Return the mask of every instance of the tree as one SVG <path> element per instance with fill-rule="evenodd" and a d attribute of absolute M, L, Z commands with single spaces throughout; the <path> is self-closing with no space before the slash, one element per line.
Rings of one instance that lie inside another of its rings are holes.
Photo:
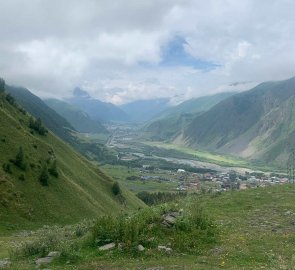
<path fill-rule="evenodd" d="M 112 191 L 115 196 L 119 195 L 120 193 L 121 195 L 121 189 L 118 182 L 115 182 L 112 187 Z"/>
<path fill-rule="evenodd" d="M 0 93 L 3 93 L 5 90 L 5 80 L 2 78 L 0 78 Z"/>
<path fill-rule="evenodd" d="M 41 172 L 39 176 L 39 180 L 43 186 L 48 186 L 48 182 L 49 178 L 47 166 L 45 163 L 42 168 Z"/>

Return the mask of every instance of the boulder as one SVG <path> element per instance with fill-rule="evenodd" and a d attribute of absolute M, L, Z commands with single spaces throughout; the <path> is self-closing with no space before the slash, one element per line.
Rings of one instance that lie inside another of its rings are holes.
<path fill-rule="evenodd" d="M 35 261 L 36 265 L 38 266 L 51 263 L 53 261 L 54 257 L 43 257 L 45 258 L 40 258 Z"/>
<path fill-rule="evenodd" d="M 116 247 L 116 244 L 114 243 L 111 243 L 107 244 L 103 246 L 99 247 L 99 250 L 104 251 L 112 249 Z"/>
<path fill-rule="evenodd" d="M 53 252 L 48 252 L 50 253 L 46 256 L 49 257 L 60 257 L 61 253 L 57 251 L 51 251 Z"/>
<path fill-rule="evenodd" d="M 141 252 L 145 250 L 145 249 L 142 245 L 138 245 L 137 249 L 139 249 L 137 250 Z"/>

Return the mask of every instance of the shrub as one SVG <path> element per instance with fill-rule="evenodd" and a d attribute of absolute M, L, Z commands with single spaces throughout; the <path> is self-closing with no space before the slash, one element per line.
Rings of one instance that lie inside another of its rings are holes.
<path fill-rule="evenodd" d="M 31 117 L 30 118 L 29 122 L 29 126 L 32 130 L 36 131 L 39 135 L 47 135 L 45 134 L 49 131 L 43 126 L 41 119 L 40 118 L 36 119 L 36 120 Z"/>
<path fill-rule="evenodd" d="M 22 181 L 25 181 L 25 177 L 24 174 L 21 174 L 18 179 Z"/>
<path fill-rule="evenodd" d="M 9 104 L 12 104 L 10 105 L 15 106 L 16 105 L 15 100 L 16 99 L 12 98 L 14 97 L 9 94 L 7 94 L 5 98 Z"/>
<path fill-rule="evenodd" d="M 121 195 L 121 189 L 118 182 L 115 182 L 112 186 L 112 191 L 115 196 L 119 195 L 120 193 Z"/>
<path fill-rule="evenodd" d="M 162 206 L 144 209 L 132 215 L 122 215 L 118 217 L 110 216 L 105 216 L 98 219 L 92 231 L 92 245 L 99 246 L 112 242 L 121 243 L 125 252 L 135 252 L 137 245 L 141 244 L 148 248 L 155 248 L 160 245 L 170 242 L 173 250 L 180 252 L 187 252 L 191 254 L 198 254 L 207 248 L 212 246 L 216 241 L 218 233 L 217 228 L 211 219 L 209 219 L 202 209 L 198 207 L 181 213 L 176 205 L 162 205 Z M 162 224 L 163 220 L 163 215 L 171 212 L 177 211 L 179 215 L 173 227 L 167 227 Z"/>

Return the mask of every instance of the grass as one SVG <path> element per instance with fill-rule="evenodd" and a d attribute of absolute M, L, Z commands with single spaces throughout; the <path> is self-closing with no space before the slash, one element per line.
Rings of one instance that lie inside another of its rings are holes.
<path fill-rule="evenodd" d="M 204 209 L 209 216 L 214 218 L 214 224 L 216 224 L 219 235 L 216 242 L 202 249 L 202 252 L 193 253 L 183 250 L 182 246 L 175 247 L 175 251 L 170 255 L 151 252 L 152 248 L 148 249 L 141 255 L 135 256 L 131 253 L 113 251 L 102 253 L 92 248 L 81 249 L 78 253 L 81 258 L 67 265 L 61 260 L 50 266 L 51 269 L 143 269 L 150 267 L 163 267 L 163 269 L 271 269 L 294 269 L 295 231 L 295 207 L 294 203 L 295 185 L 279 185 L 274 187 L 250 189 L 242 191 L 228 192 L 220 194 L 209 194 L 194 196 L 189 196 L 184 200 L 177 203 L 178 209 L 183 208 L 189 212 L 195 209 Z M 27 262 L 15 262 L 25 268 Z M 181 240 L 187 243 L 187 239 L 182 235 Z M 189 237 L 194 240 L 199 237 Z M 120 222 L 114 220 L 111 222 Z M 132 232 L 128 231 L 127 235 Z"/>
<path fill-rule="evenodd" d="M 215 164 L 222 166 L 235 167 L 240 167 L 247 168 L 255 170 L 269 171 L 273 171 L 274 168 L 270 168 L 270 167 L 264 164 L 257 164 L 257 162 L 251 162 L 247 160 L 237 157 L 227 155 L 223 155 L 206 151 L 193 149 L 191 148 L 176 144 L 167 143 L 161 142 L 144 142 L 144 144 L 155 147 L 171 150 L 175 150 L 182 153 L 192 156 L 190 157 L 199 161 L 207 162 Z"/>
<path fill-rule="evenodd" d="M 136 209 L 140 206 L 144 207 L 143 203 L 124 187 L 122 189 L 126 204 L 122 204 L 112 192 L 113 179 L 103 173 L 99 169 L 76 152 L 65 143 L 50 132 L 45 137 L 29 130 L 29 115 L 21 113 L 17 107 L 9 104 L 0 96 L 0 147 L 1 151 L 0 160 L 0 234 L 6 231 L 15 231 L 23 229 L 40 227 L 44 224 L 64 224 L 75 223 L 84 218 L 93 218 L 111 211 L 117 213 Z M 58 178 L 50 176 L 47 188 L 40 184 L 39 177 L 43 164 L 57 160 Z M 9 161 L 17 155 L 17 153 L 22 146 L 26 168 L 22 170 Z M 2 168 L 3 164 L 10 164 L 11 173 L 5 172 Z M 20 175 L 24 175 L 24 180 L 20 180 Z"/>
<path fill-rule="evenodd" d="M 172 191 L 176 189 L 179 183 L 175 182 L 160 182 L 156 180 L 149 180 L 145 181 L 137 180 L 126 180 L 127 177 L 134 176 L 139 179 L 141 174 L 139 168 L 129 168 L 125 166 L 109 165 L 104 165 L 99 168 L 108 175 L 109 175 L 114 179 L 118 181 L 132 192 L 137 193 L 142 191 L 155 192 Z M 170 178 L 172 176 L 161 173 L 151 173 L 146 174 L 153 175 L 159 175 L 164 177 L 166 176 Z"/>

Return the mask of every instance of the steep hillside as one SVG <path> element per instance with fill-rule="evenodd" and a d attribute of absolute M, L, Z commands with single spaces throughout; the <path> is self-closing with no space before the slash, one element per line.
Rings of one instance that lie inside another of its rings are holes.
<path fill-rule="evenodd" d="M 228 92 L 226 93 L 222 93 L 210 96 L 206 96 L 198 98 L 188 100 L 176 106 L 171 107 L 165 110 L 161 113 L 157 115 L 156 120 L 152 121 L 146 125 L 143 129 L 146 133 L 147 137 L 153 140 L 170 140 L 175 138 L 181 134 L 192 121 L 195 117 L 199 115 L 203 112 L 208 110 L 212 107 L 219 102 L 224 99 L 235 94 L 234 92 Z"/>
<path fill-rule="evenodd" d="M 237 93 L 235 92 L 223 92 L 225 93 L 220 93 L 208 96 L 206 96 L 195 98 L 190 99 L 181 103 L 176 106 L 175 106 L 168 108 L 158 115 L 158 119 L 159 118 L 173 117 L 173 116 L 185 113 L 193 114 L 209 110 L 212 107 L 221 101 Z"/>
<path fill-rule="evenodd" d="M 150 120 L 154 117 L 159 114 L 170 106 L 169 103 L 170 99 L 168 98 L 158 98 L 160 99 L 143 100 L 139 100 L 129 103 L 125 104 L 119 107 L 130 117 L 131 122 L 132 121 L 137 122 L 145 122 Z"/>
<path fill-rule="evenodd" d="M 123 110 L 111 103 L 107 103 L 96 99 L 91 98 L 88 93 L 81 89 L 77 88 L 73 92 L 73 97 L 66 100 L 69 103 L 78 107 L 83 111 L 87 113 L 93 120 L 97 120 L 103 122 L 111 122 L 109 121 L 118 122 L 124 122 L 129 121 L 129 117 Z"/>
<path fill-rule="evenodd" d="M 43 101 L 51 108 L 61 115 L 78 131 L 82 133 L 108 133 L 108 132 L 105 128 L 99 121 L 95 121 L 90 118 L 87 114 L 78 108 L 74 106 L 60 100 L 54 99 L 48 99 Z"/>
<path fill-rule="evenodd" d="M 102 161 L 112 160 L 116 156 L 108 150 L 103 144 L 95 142 L 84 141 L 80 140 L 77 133 L 69 122 L 60 115 L 55 111 L 48 106 L 38 97 L 33 94 L 28 90 L 24 88 L 20 87 L 16 87 L 6 86 L 7 92 L 13 96 L 21 106 L 36 118 L 40 118 L 46 127 L 50 129 L 53 133 L 68 143 L 78 151 L 82 154 L 95 160 Z"/>
<path fill-rule="evenodd" d="M 287 155 L 287 150 L 294 145 L 293 135 L 295 130 L 294 113 L 295 78 L 277 82 L 269 82 L 261 84 L 251 90 L 233 96 L 221 102 L 208 111 L 197 117 L 191 123 L 184 132 L 183 139 L 188 145 L 201 147 L 206 149 L 228 153 L 235 154 L 253 159 L 262 159 L 268 161 L 278 161 L 282 162 L 286 161 Z"/>
<path fill-rule="evenodd" d="M 152 140 L 159 141 L 172 140 L 178 136 L 182 134 L 183 131 L 196 115 L 183 113 L 183 114 L 173 116 L 162 119 L 157 120 L 147 124 L 143 129 L 144 133 L 145 131 L 145 136 Z"/>
<path fill-rule="evenodd" d="M 38 97 L 33 94 L 27 89 L 22 87 L 18 87 L 10 86 L 6 85 L 6 91 L 14 97 L 19 104 L 29 112 L 29 113 L 37 118 L 41 118 L 43 122 L 46 126 L 48 128 L 58 136 L 63 139 L 67 141 L 71 141 L 71 136 L 70 131 L 75 130 L 73 126 L 64 118 L 55 111 L 49 107 Z"/>
<path fill-rule="evenodd" d="M 22 228 L 29 224 L 37 226 L 41 224 L 75 222 L 84 218 L 91 218 L 106 213 L 114 213 L 130 209 L 136 209 L 143 204 L 125 189 L 121 187 L 124 198 L 116 196 L 112 193 L 113 180 L 104 174 L 95 166 L 82 157 L 66 144 L 50 132 L 40 132 L 40 125 L 30 128 L 30 116 L 8 97 L 1 93 L 0 98 L 0 147 L 1 151 L 0 162 L 0 230 Z"/>

